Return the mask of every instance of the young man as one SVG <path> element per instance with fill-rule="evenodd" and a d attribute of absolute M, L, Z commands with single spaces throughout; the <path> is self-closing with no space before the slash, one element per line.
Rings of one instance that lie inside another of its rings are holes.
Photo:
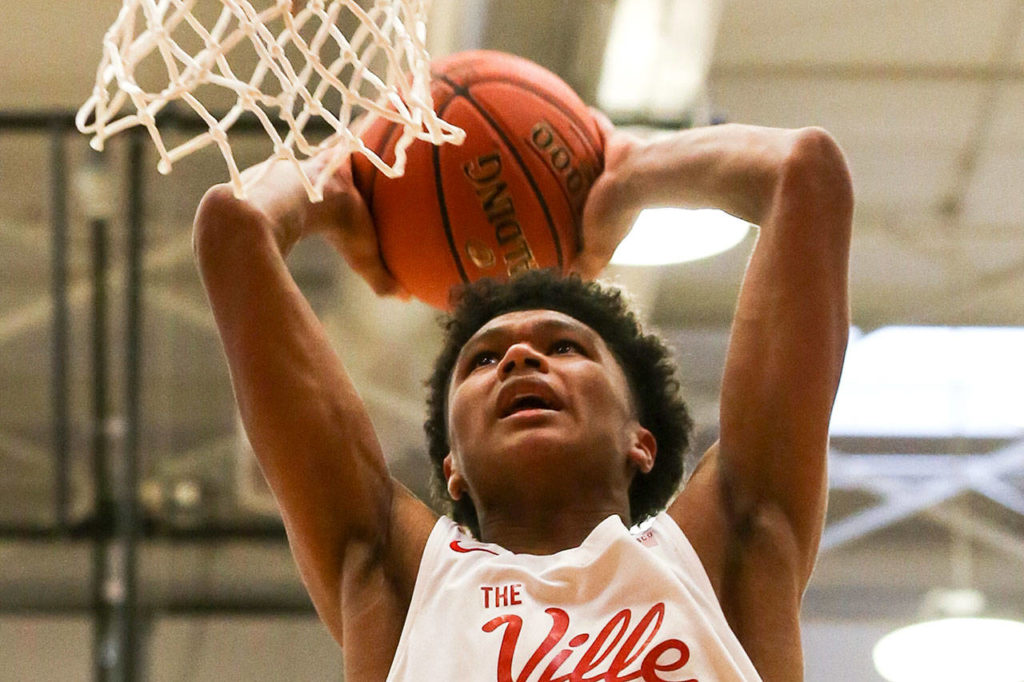
<path fill-rule="evenodd" d="M 460 519 L 474 530 L 475 538 L 434 513 L 391 478 L 363 405 L 283 262 L 295 241 L 322 232 L 378 293 L 401 293 L 379 260 L 370 218 L 344 167 L 332 181 L 323 204 L 310 204 L 290 168 L 277 166 L 244 203 L 234 200 L 228 187 L 213 187 L 200 206 L 194 231 L 197 258 L 226 352 L 243 421 L 267 479 L 275 492 L 300 572 L 321 618 L 344 649 L 346 679 L 483 681 L 748 680 L 793 681 L 803 679 L 798 610 L 812 570 L 825 515 L 828 424 L 848 331 L 847 267 L 852 209 L 850 181 L 841 153 L 828 135 L 817 129 L 782 130 L 730 125 L 686 131 L 647 143 L 607 128 L 605 169 L 589 194 L 576 270 L 588 278 L 600 272 L 642 206 L 720 207 L 761 227 L 738 300 L 722 387 L 720 437 L 664 514 L 636 539 L 625 528 L 665 504 L 679 479 L 676 466 L 689 423 L 664 368 L 662 347 L 638 331 L 611 295 L 572 279 L 548 295 L 532 283 L 476 291 L 449 330 L 449 341 L 432 383 L 430 449 Z"/>

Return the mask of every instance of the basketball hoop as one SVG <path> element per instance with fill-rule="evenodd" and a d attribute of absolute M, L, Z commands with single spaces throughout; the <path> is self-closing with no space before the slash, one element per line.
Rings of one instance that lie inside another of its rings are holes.
<path fill-rule="evenodd" d="M 242 198 L 261 173 L 242 179 L 228 140 L 228 130 L 246 113 L 254 115 L 273 143 L 274 157 L 289 161 L 300 170 L 309 199 L 320 201 L 324 184 L 350 152 L 362 153 L 388 178 L 403 174 L 406 148 L 417 138 L 435 144 L 462 143 L 464 132 L 440 119 L 434 112 L 430 89 L 429 57 L 425 47 L 427 0 L 364 0 L 365 10 L 357 0 L 309 0 L 300 8 L 290 0 L 224 0 L 217 20 L 203 24 L 194 11 L 197 0 L 124 0 L 119 15 L 104 37 L 103 54 L 92 94 L 79 111 L 75 122 L 81 131 L 92 135 L 91 146 L 101 151 L 108 136 L 138 125 L 146 127 L 160 155 L 159 172 L 169 173 L 174 162 L 210 144 L 216 144 L 226 161 L 235 195 Z M 171 102 L 185 103 L 208 125 L 208 130 L 169 150 L 156 124 L 156 115 Z M 402 130 L 389 164 L 360 141 L 360 133 L 378 118 L 388 119 Z M 331 160 L 311 178 L 298 162 L 326 149 L 333 150 Z M 158 86 L 145 88 L 136 73 L 154 67 L 167 73 Z M 327 138 L 314 142 L 306 134 L 306 126 L 315 120 L 327 124 Z M 224 115 L 212 115 L 209 100 L 226 95 L 232 102 Z M 341 103 L 330 111 L 323 101 L 329 97 Z M 342 23 L 357 27 L 346 36 L 339 27 Z M 288 126 L 283 138 L 274 122 Z M 246 77 L 237 76 L 244 69 L 252 69 Z"/>

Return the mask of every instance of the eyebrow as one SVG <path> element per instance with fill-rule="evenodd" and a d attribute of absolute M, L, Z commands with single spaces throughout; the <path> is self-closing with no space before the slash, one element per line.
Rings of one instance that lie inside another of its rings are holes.
<path fill-rule="evenodd" d="M 569 332 L 581 334 L 591 339 L 598 336 L 593 329 L 581 322 L 574 320 L 569 320 L 558 318 L 548 318 L 532 324 L 532 331 L 542 334 L 547 334 L 563 332 Z M 461 348 L 458 356 L 462 356 L 466 348 L 487 343 L 494 339 L 508 336 L 511 324 L 498 325 L 480 333 L 473 335 Z"/>

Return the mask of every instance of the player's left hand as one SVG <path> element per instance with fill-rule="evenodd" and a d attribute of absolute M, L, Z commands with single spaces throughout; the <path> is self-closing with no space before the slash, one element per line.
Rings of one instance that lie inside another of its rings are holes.
<path fill-rule="evenodd" d="M 592 113 L 601 130 L 604 144 L 604 169 L 591 188 L 583 211 L 581 231 L 581 248 L 569 268 L 587 280 L 596 277 L 606 267 L 618 245 L 629 232 L 640 210 L 635 204 L 633 193 L 626 185 L 623 166 L 640 141 L 635 135 L 617 129 L 603 113 L 593 109 Z"/>

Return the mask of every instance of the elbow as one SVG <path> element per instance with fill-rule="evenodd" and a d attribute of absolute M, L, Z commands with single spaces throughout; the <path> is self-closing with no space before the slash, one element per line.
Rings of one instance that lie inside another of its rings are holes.
<path fill-rule="evenodd" d="M 789 132 L 789 139 L 778 165 L 773 198 L 766 215 L 777 238 L 784 242 L 788 251 L 795 256 L 828 264 L 834 272 L 845 272 L 851 242 L 854 205 L 852 182 L 844 154 L 832 136 L 820 128 L 805 128 Z"/>
<path fill-rule="evenodd" d="M 219 241 L 223 239 L 230 230 L 230 225 L 238 223 L 244 204 L 235 197 L 231 186 L 225 183 L 216 185 L 207 190 L 200 202 L 193 223 L 192 244 L 195 258 L 201 263 L 204 256 L 211 252 Z"/>
<path fill-rule="evenodd" d="M 244 243 L 254 244 L 253 234 L 261 229 L 270 230 L 265 216 L 248 202 L 236 198 L 230 184 L 220 184 L 212 187 L 205 193 L 197 209 L 193 224 L 192 241 L 194 257 L 202 272 L 210 265 L 227 261 L 240 255 Z"/>
<path fill-rule="evenodd" d="M 229 217 L 234 209 L 233 204 L 238 204 L 230 186 L 226 184 L 218 184 L 208 189 L 199 203 L 193 223 L 192 240 L 193 252 L 197 261 L 201 263 L 204 256 L 210 252 L 218 234 L 224 232 L 224 225 L 230 222 Z"/>
<path fill-rule="evenodd" d="M 792 142 L 785 157 L 781 178 L 782 189 L 786 192 L 800 197 L 814 207 L 819 207 L 832 215 L 832 224 L 849 226 L 852 218 L 854 200 L 852 180 L 845 156 L 835 139 L 825 129 L 809 127 L 794 131 Z"/>

